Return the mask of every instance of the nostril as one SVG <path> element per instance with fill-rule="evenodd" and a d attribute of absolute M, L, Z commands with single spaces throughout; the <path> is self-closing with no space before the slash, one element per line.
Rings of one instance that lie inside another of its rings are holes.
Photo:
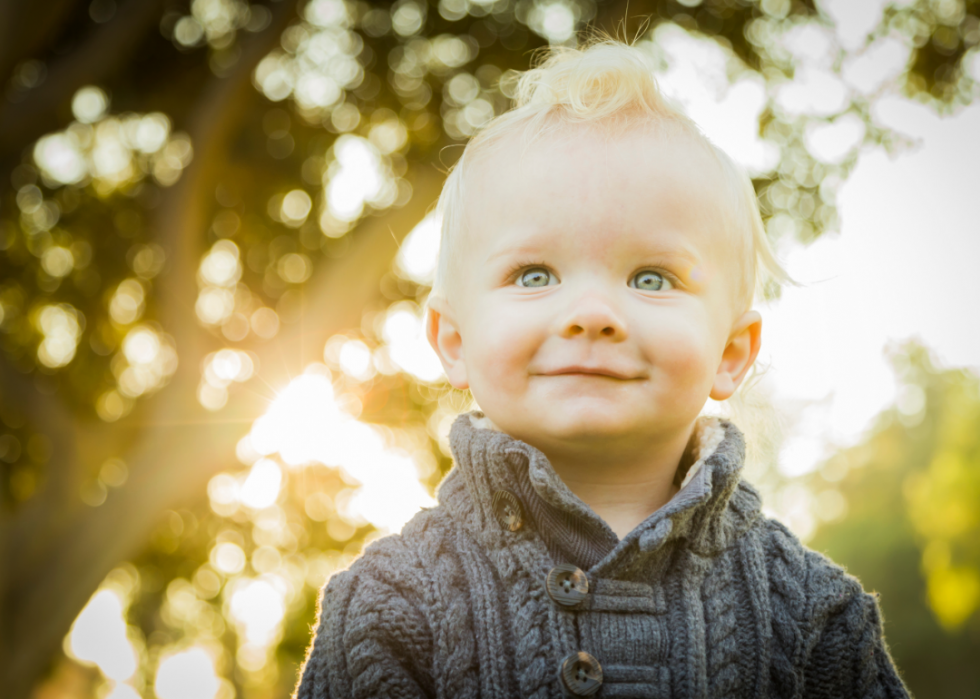
<path fill-rule="evenodd" d="M 611 327 L 607 326 L 601 331 L 602 334 L 606 336 L 610 336 L 615 334 L 615 329 Z"/>

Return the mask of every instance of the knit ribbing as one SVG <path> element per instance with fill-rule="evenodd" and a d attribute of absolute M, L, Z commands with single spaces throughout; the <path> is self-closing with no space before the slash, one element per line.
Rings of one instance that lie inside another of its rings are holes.
<path fill-rule="evenodd" d="M 741 432 L 725 420 L 702 424 L 699 443 L 705 445 L 679 494 L 621 539 L 561 482 L 543 454 L 508 435 L 483 428 L 462 415 L 450 435 L 456 464 L 438 489 L 439 506 L 419 513 L 400 533 L 373 542 L 348 570 L 333 575 L 321 596 L 316 630 L 295 695 L 299 699 L 390 697 L 474 699 L 478 697 L 567 697 L 559 676 L 564 658 L 584 651 L 604 669 L 597 697 L 659 697 L 711 699 L 776 696 L 786 699 L 909 697 L 884 644 L 877 601 L 853 578 L 823 556 L 805 548 L 782 524 L 763 517 L 758 492 L 739 478 L 745 453 Z M 545 592 L 545 580 L 556 563 L 570 559 L 588 579 L 588 593 L 578 606 L 559 605 Z M 502 526 L 493 509 L 493 495 L 504 489 L 518 498 L 524 515 L 517 530 Z"/>

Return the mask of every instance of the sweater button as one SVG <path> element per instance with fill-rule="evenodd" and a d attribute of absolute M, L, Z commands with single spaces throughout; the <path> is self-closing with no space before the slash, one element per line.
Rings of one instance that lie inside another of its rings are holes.
<path fill-rule="evenodd" d="M 574 696 L 590 696 L 596 693 L 602 684 L 603 676 L 602 669 L 596 658 L 587 652 L 579 651 L 566 656 L 562 663 L 560 676 L 566 689 Z"/>
<path fill-rule="evenodd" d="M 515 532 L 522 528 L 523 524 L 523 509 L 520 500 L 512 492 L 505 490 L 499 490 L 494 493 L 492 500 L 492 508 L 497 519 L 502 528 L 507 531 Z"/>
<path fill-rule="evenodd" d="M 546 579 L 546 591 L 553 601 L 563 606 L 573 606 L 585 599 L 589 590 L 589 585 L 587 577 L 581 569 L 571 564 L 564 563 L 555 566 L 549 572 Z"/>

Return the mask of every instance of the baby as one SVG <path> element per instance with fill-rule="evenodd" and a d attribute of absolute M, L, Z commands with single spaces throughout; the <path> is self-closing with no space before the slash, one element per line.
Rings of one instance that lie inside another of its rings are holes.
<path fill-rule="evenodd" d="M 752 186 L 745 174 L 660 95 L 643 51 L 611 40 L 557 53 L 521 78 L 517 108 L 495 119 L 466 146 L 439 199 L 444 219 L 437 281 L 429 301 L 428 335 L 453 387 L 470 390 L 482 410 L 458 417 L 449 436 L 456 464 L 438 488 L 439 506 L 418 513 L 399 534 L 375 541 L 348 569 L 333 576 L 322 594 L 317 630 L 296 691 L 299 699 L 335 697 L 727 697 L 908 697 L 884 643 L 877 601 L 839 567 L 801 544 L 784 526 L 761 515 L 758 491 L 739 477 L 745 455 L 742 433 L 728 420 L 700 415 L 708 399 L 728 400 L 743 381 L 761 346 L 761 317 L 751 306 L 760 278 L 787 279 L 767 244 Z"/>

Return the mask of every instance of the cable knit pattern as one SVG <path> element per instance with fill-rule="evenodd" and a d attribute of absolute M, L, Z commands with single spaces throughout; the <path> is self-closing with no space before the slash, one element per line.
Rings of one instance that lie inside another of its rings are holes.
<path fill-rule="evenodd" d="M 456 699 L 527 697 L 545 699 L 575 696 L 560 680 L 562 661 L 572 653 L 587 652 L 604 671 L 596 697 L 847 699 L 891 699 L 909 696 L 893 664 L 884 640 L 877 600 L 839 566 L 803 546 L 784 525 L 763 516 L 758 492 L 740 477 L 744 456 L 744 439 L 734 424 L 704 417 L 697 426 L 680 491 L 620 541 L 600 517 L 566 487 L 541 451 L 488 427 L 477 413 L 458 418 L 449 437 L 456 463 L 437 490 L 439 506 L 419 512 L 399 533 L 373 542 L 350 567 L 332 576 L 321 595 L 315 632 L 294 696 L 298 699 L 390 697 Z M 557 563 L 572 563 L 590 583 L 585 599 L 571 607 L 556 603 L 545 590 L 549 573 Z M 522 506 L 517 532 L 501 525 L 492 497 L 505 490 Z"/>
<path fill-rule="evenodd" d="M 800 697 L 802 693 L 804 660 L 803 625 L 806 600 L 804 585 L 806 580 L 803 549 L 788 530 L 779 522 L 769 522 L 770 535 L 766 552 L 774 637 L 772 669 L 772 683 L 779 696 Z"/>
<path fill-rule="evenodd" d="M 736 596 L 726 592 L 734 587 L 734 566 L 729 559 L 735 555 L 730 550 L 710 570 L 701 589 L 702 602 L 705 612 L 707 660 L 707 674 L 709 682 L 709 695 L 722 697 L 735 696 L 743 693 L 736 690 L 742 679 L 738 662 L 738 640 L 736 632 Z"/>

